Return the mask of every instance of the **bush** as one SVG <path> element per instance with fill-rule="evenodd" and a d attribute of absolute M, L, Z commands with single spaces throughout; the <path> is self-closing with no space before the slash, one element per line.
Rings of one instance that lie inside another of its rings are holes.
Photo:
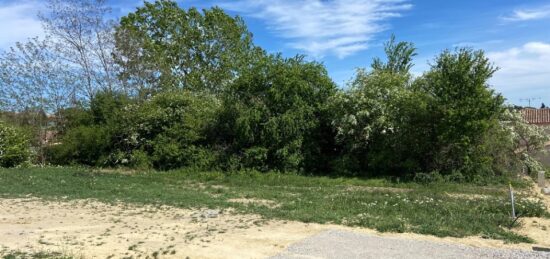
<path fill-rule="evenodd" d="M 485 56 L 482 51 L 475 51 L 468 49 L 460 49 L 455 52 L 445 51 L 436 58 L 432 67 L 423 77 L 417 88 L 429 96 L 428 109 L 432 115 L 433 122 L 431 126 L 435 134 L 429 144 L 437 152 L 433 153 L 431 169 L 447 173 L 453 170 L 461 170 L 466 177 L 478 174 L 481 167 L 486 168 L 488 164 L 484 150 L 478 148 L 483 142 L 483 138 L 493 125 L 497 124 L 504 109 L 502 96 L 495 94 L 488 84 L 488 81 L 496 70 Z"/>
<path fill-rule="evenodd" d="M 47 153 L 51 163 L 63 165 L 72 164 L 80 164 L 92 166 L 100 166 L 108 163 L 109 152 L 111 145 L 111 133 L 104 127 L 96 125 L 94 126 L 81 126 L 74 128 L 68 129 L 61 139 L 60 144 L 48 147 Z"/>
<path fill-rule="evenodd" d="M 28 137 L 21 131 L 15 128 L 0 122 L 0 167 L 15 167 L 29 160 L 30 152 L 30 147 Z"/>
<path fill-rule="evenodd" d="M 139 169 L 144 170 L 150 169 L 152 167 L 152 163 L 151 160 L 147 154 L 147 153 L 141 150 L 134 150 L 131 155 L 130 161 L 129 162 L 129 166 L 135 169 Z"/>
<path fill-rule="evenodd" d="M 132 104 L 125 107 L 118 116 L 119 119 L 115 128 L 115 139 L 120 140 L 115 143 L 115 149 L 126 154 L 131 154 L 139 150 L 140 160 L 145 162 L 143 156 L 147 156 L 150 164 L 156 168 L 164 170 L 190 166 L 199 167 L 206 169 L 214 166 L 217 156 L 216 151 L 211 147 L 212 137 L 220 103 L 214 95 L 194 93 L 187 91 L 173 91 L 157 94 L 151 99 L 139 104 Z"/>
<path fill-rule="evenodd" d="M 285 59 L 280 56 L 267 56 L 251 66 L 250 70 L 243 74 L 230 86 L 230 90 L 224 97 L 223 107 L 219 122 L 218 137 L 222 146 L 228 146 L 227 165 L 240 161 L 241 166 L 263 170 L 271 169 L 285 171 L 316 171 L 330 162 L 322 156 L 324 150 L 330 150 L 322 139 L 330 139 L 328 146 L 333 138 L 326 110 L 328 98 L 335 93 L 336 88 L 322 65 L 314 62 L 305 62 L 303 57 Z"/>
<path fill-rule="evenodd" d="M 419 183 L 426 184 L 437 182 L 442 182 L 446 179 L 437 171 L 431 171 L 433 172 L 427 173 L 419 172 L 415 174 L 413 179 L 414 181 Z"/>

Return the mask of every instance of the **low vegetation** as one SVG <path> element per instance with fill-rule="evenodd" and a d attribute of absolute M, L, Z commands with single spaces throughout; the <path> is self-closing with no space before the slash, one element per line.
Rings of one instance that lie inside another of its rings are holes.
<path fill-rule="evenodd" d="M 102 172 L 98 170 L 70 168 L 45 168 L 41 169 L 0 169 L 0 197 L 9 198 L 33 196 L 48 199 L 91 199 L 111 203 L 127 203 L 157 205 L 167 205 L 185 208 L 235 208 L 238 212 L 259 214 L 267 219 L 296 220 L 304 222 L 330 223 L 373 228 L 380 231 L 407 232 L 454 237 L 479 236 L 511 242 L 531 242 L 529 238 L 516 234 L 509 229 L 512 223 L 506 183 L 495 182 L 488 186 L 442 182 L 428 185 L 381 178 L 375 179 L 310 177 L 293 174 L 247 172 L 224 173 L 220 172 L 199 172 L 188 170 L 161 172 L 141 172 L 132 174 L 120 172 Z M 523 217 L 549 217 L 548 213 L 541 202 L 526 195 L 518 195 L 516 206 L 517 213 Z M 519 181 L 512 183 L 520 190 L 529 186 L 527 182 Z"/>
<path fill-rule="evenodd" d="M 21 164 L 27 161 L 30 157 L 30 147 L 29 143 L 28 138 L 23 131 L 12 126 L 4 124 L 0 120 L 0 167 L 13 167 Z"/>

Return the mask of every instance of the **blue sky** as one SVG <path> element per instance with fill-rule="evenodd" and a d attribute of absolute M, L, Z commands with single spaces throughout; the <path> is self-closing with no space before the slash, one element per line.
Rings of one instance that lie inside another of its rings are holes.
<path fill-rule="evenodd" d="M 521 99 L 535 98 L 534 102 L 537 106 L 542 102 L 550 103 L 550 0 L 469 0 L 453 1 L 431 0 L 242 0 L 179 0 L 182 7 L 196 6 L 203 9 L 217 4 L 227 10 L 230 14 L 242 16 L 253 33 L 256 44 L 271 52 L 282 52 L 286 57 L 304 53 L 310 58 L 324 63 L 334 81 L 343 87 L 358 67 L 368 67 L 373 57 L 382 55 L 382 44 L 394 33 L 398 40 L 412 41 L 417 45 L 419 54 L 413 72 L 418 75 L 429 68 L 428 62 L 442 50 L 465 46 L 484 49 L 492 60 L 500 69 L 491 81 L 492 86 L 512 103 L 526 105 Z M 22 41 L 29 37 L 43 35 L 35 14 L 43 8 L 43 0 L 0 0 L 0 49 L 6 49 L 16 41 Z M 138 0 L 107 0 L 113 10 L 113 15 L 119 17 L 133 10 L 143 3 Z"/>

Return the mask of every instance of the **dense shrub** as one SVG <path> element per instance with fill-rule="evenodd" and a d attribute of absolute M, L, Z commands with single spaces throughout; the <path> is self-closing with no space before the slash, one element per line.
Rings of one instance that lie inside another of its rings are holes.
<path fill-rule="evenodd" d="M 148 156 L 152 165 L 156 168 L 163 169 L 169 169 L 187 166 L 208 167 L 212 166 L 216 160 L 216 152 L 212 150 L 210 144 L 220 104 L 216 97 L 208 94 L 202 94 L 186 91 L 175 91 L 157 94 L 150 100 L 126 106 L 120 113 L 118 127 L 115 131 L 116 143 L 116 149 L 128 155 L 128 159 L 132 161 L 137 159 L 132 157 L 136 150 L 140 150 L 144 153 L 140 153 L 140 164 L 145 164 L 143 154 Z"/>
<path fill-rule="evenodd" d="M 431 169 L 447 172 L 454 170 L 462 170 L 466 174 L 474 175 L 486 172 L 490 173 L 490 165 L 486 160 L 491 158 L 482 149 L 483 138 L 490 128 L 497 124 L 499 118 L 503 111 L 503 105 L 504 99 L 488 86 L 488 81 L 496 70 L 485 56 L 482 51 L 473 51 L 469 49 L 460 49 L 455 52 L 445 51 L 436 58 L 432 67 L 423 77 L 418 85 L 419 89 L 429 96 L 428 109 L 432 117 L 432 126 L 435 133 L 434 140 L 430 143 L 435 151 L 430 164 Z"/>
<path fill-rule="evenodd" d="M 184 12 L 172 2 L 157 2 L 140 9 L 137 14 L 126 17 L 118 33 L 122 40 L 136 40 L 138 45 L 147 43 L 147 53 L 165 58 L 173 57 L 181 50 L 177 42 L 165 43 L 186 34 L 181 29 L 198 30 L 201 23 L 228 19 L 235 22 L 219 31 L 234 30 L 234 35 L 219 44 L 239 44 L 229 54 L 247 62 L 244 67 L 219 68 L 222 74 L 211 73 L 206 60 L 151 60 L 147 57 L 130 57 L 125 77 L 133 83 L 143 82 L 148 90 L 131 94 L 108 91 L 96 93 L 88 105 L 62 110 L 61 144 L 49 148 L 50 158 L 56 163 L 73 163 L 104 166 L 125 166 L 143 169 L 152 168 L 165 170 L 183 167 L 232 170 L 251 169 L 261 171 L 273 170 L 335 175 L 384 176 L 390 175 L 412 179 L 424 183 L 438 181 L 479 181 L 520 169 L 523 165 L 534 171 L 541 165 L 527 155 L 546 141 L 535 128 L 527 125 L 520 115 L 504 106 L 502 97 L 489 88 L 487 82 L 496 70 L 482 52 L 468 49 L 445 51 L 436 57 L 430 69 L 421 76 L 414 78 L 410 72 L 416 49 L 412 43 L 390 41 L 385 45 L 386 59 L 374 59 L 370 69 L 359 69 L 347 88 L 338 90 L 322 64 L 305 61 L 303 57 L 284 58 L 280 55 L 268 55 L 252 46 L 248 38 L 238 39 L 238 35 L 249 37 L 239 20 L 234 20 L 217 9 L 200 13 L 194 9 Z M 167 35 L 149 34 L 164 24 L 172 31 Z M 176 12 L 190 20 L 168 20 Z M 213 52 L 209 58 L 230 58 L 223 53 Z M 192 69 L 186 75 L 173 67 Z M 132 55 L 131 49 L 123 49 L 125 55 Z M 151 68 L 144 75 L 139 68 Z M 198 38 L 199 42 L 212 40 Z"/>
<path fill-rule="evenodd" d="M 28 138 L 22 131 L 10 126 L 0 122 L 0 167 L 14 167 L 19 165 L 24 162 L 28 161 L 30 154 L 30 147 Z"/>
<path fill-rule="evenodd" d="M 244 167 L 250 167 L 262 170 L 267 169 L 276 169 L 286 171 L 314 170 L 323 166 L 324 161 L 321 156 L 323 148 L 323 142 L 318 138 L 331 130 L 328 124 L 328 116 L 326 112 L 327 100 L 335 93 L 336 88 L 322 65 L 314 62 L 305 62 L 302 57 L 298 57 L 286 59 L 279 56 L 266 56 L 239 77 L 231 86 L 224 98 L 218 133 L 221 143 L 229 147 L 229 161 L 236 162 Z"/>
<path fill-rule="evenodd" d="M 502 97 L 489 88 L 488 81 L 495 69 L 481 51 L 475 51 L 468 49 L 459 49 L 455 52 L 445 51 L 436 58 L 430 70 L 420 77 L 413 80 L 408 71 L 412 67 L 409 63 L 414 52 L 412 44 L 390 42 L 386 46 L 387 64 L 376 58 L 371 71 L 359 70 L 347 91 L 337 94 L 332 103 L 332 110 L 335 115 L 333 122 L 336 128 L 342 155 L 338 158 L 337 163 L 352 172 L 363 172 L 369 174 L 391 174 L 416 176 L 415 179 L 436 179 L 438 175 L 447 176 L 453 175 L 458 180 L 474 180 L 480 177 L 489 177 L 508 169 L 513 169 L 519 158 L 514 153 L 513 145 L 520 142 L 518 139 L 510 139 L 515 133 L 504 130 L 500 123 L 505 111 Z M 504 151 L 497 149 L 506 146 Z"/>
<path fill-rule="evenodd" d="M 49 146 L 47 151 L 50 164 L 81 164 L 93 166 L 103 166 L 121 162 L 126 159 L 117 155 L 115 148 L 117 137 L 117 129 L 122 127 L 121 122 L 119 117 L 122 109 L 133 102 L 129 96 L 120 92 L 107 91 L 103 91 L 95 94 L 91 100 L 89 108 L 77 107 L 61 111 L 60 114 L 63 118 L 64 122 L 59 128 L 61 136 L 57 145 Z"/>
<path fill-rule="evenodd" d="M 64 135 L 60 138 L 60 144 L 48 147 L 47 153 L 49 162 L 55 164 L 60 164 L 64 165 L 71 164 L 80 164 L 92 166 L 104 166 L 108 158 L 112 139 L 110 133 L 106 127 L 99 125 L 94 125 L 92 126 L 81 126 L 68 129 Z"/>
<path fill-rule="evenodd" d="M 397 127 L 403 113 L 399 109 L 409 93 L 407 87 L 409 78 L 407 74 L 392 73 L 387 71 L 375 70 L 371 72 L 359 70 L 348 91 L 337 94 L 331 101 L 331 109 L 333 113 L 333 125 L 337 133 L 336 137 L 341 149 L 341 157 L 337 160 L 337 164 L 354 173 L 370 171 L 375 172 L 381 169 L 387 172 L 392 167 L 397 167 L 400 162 L 395 155 L 395 147 L 391 141 L 397 141 L 394 137 L 399 129 Z"/>

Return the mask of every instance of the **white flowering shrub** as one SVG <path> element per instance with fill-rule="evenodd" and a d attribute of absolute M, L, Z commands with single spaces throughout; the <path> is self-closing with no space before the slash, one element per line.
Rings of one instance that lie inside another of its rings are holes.
<path fill-rule="evenodd" d="M 544 171 L 544 168 L 541 163 L 532 157 L 533 152 L 544 152 L 544 145 L 550 140 L 550 136 L 545 132 L 545 128 L 539 126 L 528 124 L 522 116 L 520 112 L 516 110 L 507 109 L 502 116 L 500 125 L 507 138 L 504 140 L 510 142 L 507 144 L 511 147 L 510 151 L 517 156 L 524 166 L 528 168 L 529 172 L 533 172 Z"/>
<path fill-rule="evenodd" d="M 351 83 L 349 91 L 341 92 L 334 96 L 331 102 L 333 106 L 331 108 L 336 114 L 332 123 L 336 130 L 338 142 L 350 144 L 351 149 L 356 149 L 368 145 L 374 135 L 383 135 L 392 133 L 395 127 L 392 118 L 398 115 L 396 106 L 405 94 L 404 91 L 408 81 L 408 75 L 396 74 L 380 71 L 369 72 L 359 69 L 355 80 Z"/>
<path fill-rule="evenodd" d="M 26 136 L 21 132 L 14 128 L 4 124 L 0 122 L 0 167 L 14 167 L 19 165 L 28 160 L 30 155 L 30 149 L 29 142 Z"/>

